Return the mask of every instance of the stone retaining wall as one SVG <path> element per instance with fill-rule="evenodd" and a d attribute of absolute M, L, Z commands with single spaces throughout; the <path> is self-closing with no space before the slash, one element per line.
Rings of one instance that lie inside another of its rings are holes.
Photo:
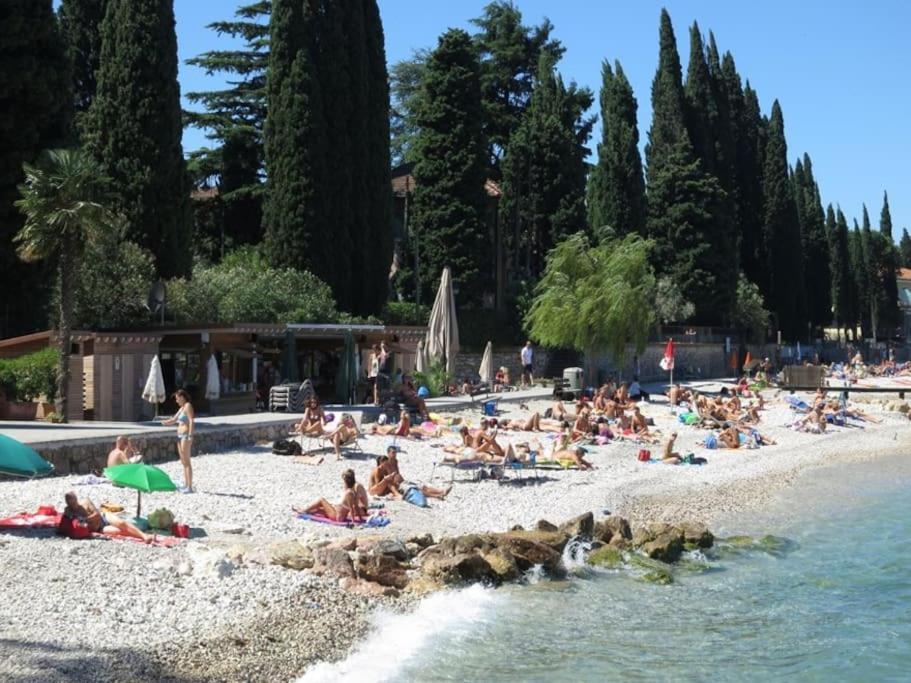
<path fill-rule="evenodd" d="M 113 446 L 113 438 L 103 438 L 79 440 L 72 442 L 51 442 L 28 444 L 54 465 L 58 474 L 86 474 L 96 469 L 103 469 L 106 465 L 107 455 Z M 287 437 L 292 419 L 286 422 L 205 429 L 197 428 L 194 434 L 194 454 L 207 453 L 235 449 Z M 134 444 L 144 457 L 144 462 L 153 463 L 177 459 L 175 434 L 170 432 L 158 434 L 131 435 Z"/>
<path fill-rule="evenodd" d="M 501 366 L 508 368 L 512 384 L 518 386 L 521 381 L 521 374 L 522 370 L 519 355 L 520 346 L 509 349 L 498 349 L 494 348 L 492 356 L 492 364 L 494 375 Z M 456 359 L 456 366 L 455 377 L 459 380 L 465 377 L 477 377 L 483 354 L 482 352 L 460 352 Z M 540 378 L 547 363 L 548 355 L 547 350 L 536 347 L 533 355 L 534 377 Z"/>

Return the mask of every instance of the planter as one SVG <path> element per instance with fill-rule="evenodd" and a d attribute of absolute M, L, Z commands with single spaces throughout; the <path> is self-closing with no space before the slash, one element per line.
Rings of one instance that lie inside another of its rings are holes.
<path fill-rule="evenodd" d="M 5 404 L 6 406 L 6 412 L 5 419 L 16 420 L 31 420 L 42 419 L 55 409 L 53 405 L 48 403 L 30 402 L 9 402 Z"/>

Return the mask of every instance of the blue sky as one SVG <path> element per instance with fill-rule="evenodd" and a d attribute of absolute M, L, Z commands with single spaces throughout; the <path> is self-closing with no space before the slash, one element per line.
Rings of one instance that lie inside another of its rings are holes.
<path fill-rule="evenodd" d="M 911 227 L 911 136 L 909 132 L 911 92 L 907 86 L 911 60 L 907 28 L 911 23 L 911 3 L 900 0 L 879 0 L 867 3 L 838 0 L 768 0 L 758 3 L 712 0 L 672 0 L 667 2 L 599 0 L 516 0 L 528 25 L 548 16 L 567 51 L 558 67 L 566 80 L 572 79 L 597 91 L 600 85 L 600 61 L 620 59 L 638 99 L 640 132 L 644 145 L 650 120 L 650 88 L 657 62 L 657 32 L 661 6 L 666 6 L 672 19 L 685 72 L 689 51 L 688 27 L 696 20 L 705 35 L 712 30 L 721 51 L 731 50 L 742 78 L 748 78 L 759 95 L 763 111 L 767 114 L 775 97 L 783 108 L 790 160 L 809 152 L 825 203 L 839 203 L 847 216 L 860 218 L 862 202 L 866 202 L 875 228 L 878 224 L 884 189 L 888 190 L 896 239 L 905 225 Z M 485 1 L 380 0 L 389 64 L 409 56 L 415 48 L 435 45 L 438 35 L 450 27 L 469 28 L 468 20 L 480 14 Z M 228 42 L 205 29 L 207 22 L 230 17 L 236 4 L 231 0 L 175 0 L 182 92 L 218 87 L 218 80 L 182 63 L 185 59 Z M 206 143 L 199 131 L 186 131 L 184 138 L 185 151 Z"/>

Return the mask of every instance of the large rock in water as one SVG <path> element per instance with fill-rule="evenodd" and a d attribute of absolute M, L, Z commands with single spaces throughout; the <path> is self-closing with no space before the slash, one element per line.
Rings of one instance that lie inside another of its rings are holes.
<path fill-rule="evenodd" d="M 513 557 L 519 569 L 524 571 L 536 565 L 541 565 L 548 573 L 559 575 L 563 573 L 562 560 L 562 545 L 560 551 L 551 546 L 529 537 L 541 532 L 508 532 L 503 534 L 498 534 L 493 537 L 497 548 L 505 551 Z"/>
<path fill-rule="evenodd" d="M 479 554 L 475 552 L 461 553 L 450 555 L 439 553 L 430 553 L 422 553 L 420 570 L 422 575 L 434 582 L 446 585 L 451 585 L 469 582 L 497 581 L 496 575 L 488 562 Z M 433 550 L 436 546 L 427 550 Z"/>
<path fill-rule="evenodd" d="M 500 534 L 493 534 L 488 538 L 488 542 L 492 545 L 500 545 L 500 539 L 506 537 L 521 539 L 543 544 L 547 546 L 561 555 L 570 537 L 561 531 L 511 531 Z"/>
<path fill-rule="evenodd" d="M 577 537 L 592 538 L 594 529 L 594 518 L 592 512 L 587 512 L 560 525 L 559 531 L 571 537 Z"/>
<path fill-rule="evenodd" d="M 684 535 L 684 542 L 687 544 L 693 544 L 700 548 L 711 548 L 714 542 L 714 536 L 707 526 L 698 522 L 684 522 L 679 526 Z"/>
<path fill-rule="evenodd" d="M 674 562 L 679 559 L 682 553 L 684 545 L 683 534 L 677 529 L 672 528 L 660 534 L 655 539 L 642 544 L 641 549 L 651 558 L 666 562 Z"/>
<path fill-rule="evenodd" d="M 480 552 L 481 557 L 489 564 L 492 571 L 496 576 L 499 581 L 504 582 L 514 581 L 519 577 L 520 573 L 516 560 L 512 555 L 500 548 L 493 548 L 492 550 Z"/>
<path fill-rule="evenodd" d="M 612 569 L 621 566 L 624 560 L 622 552 L 614 546 L 606 545 L 595 550 L 587 557 L 587 563 L 594 566 L 598 566 Z"/>
<path fill-rule="evenodd" d="M 624 518 L 617 515 L 611 515 L 595 524 L 593 534 L 596 539 L 608 544 L 618 545 L 621 540 L 628 541 L 632 539 L 632 532 L 628 521 Z"/>

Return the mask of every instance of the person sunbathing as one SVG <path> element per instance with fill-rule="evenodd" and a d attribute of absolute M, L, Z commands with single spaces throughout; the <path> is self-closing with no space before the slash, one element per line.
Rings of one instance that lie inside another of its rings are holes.
<path fill-rule="evenodd" d="M 622 382 L 616 393 L 616 401 L 619 406 L 625 407 L 629 401 L 629 392 L 627 384 Z"/>
<path fill-rule="evenodd" d="M 751 403 L 746 406 L 743 414 L 739 418 L 739 422 L 743 424 L 758 424 L 760 420 L 758 409 Z"/>
<path fill-rule="evenodd" d="M 595 413 L 603 413 L 607 410 L 608 397 L 606 388 L 602 386 L 595 395 L 593 404 Z"/>
<path fill-rule="evenodd" d="M 677 437 L 677 432 L 673 431 L 664 446 L 662 457 L 662 462 L 669 464 L 680 464 L 682 461 L 682 457 L 678 452 L 674 451 L 674 444 Z"/>
<path fill-rule="evenodd" d="M 575 418 L 568 413 L 562 401 L 558 399 L 554 403 L 552 407 L 552 418 L 559 421 L 567 421 Z"/>
<path fill-rule="evenodd" d="M 724 429 L 718 434 L 718 440 L 727 448 L 732 449 L 736 449 L 740 447 L 740 433 L 735 426 L 732 425 Z"/>
<path fill-rule="evenodd" d="M 147 543 L 151 543 L 157 538 L 153 535 L 146 534 L 133 524 L 114 515 L 102 513 L 88 497 L 79 502 L 76 493 L 71 491 L 65 494 L 65 509 L 63 514 L 69 518 L 84 523 L 92 533 L 101 533 L 110 535 L 121 534 L 137 538 Z"/>
<path fill-rule="evenodd" d="M 806 416 L 793 424 L 794 430 L 810 433 L 821 434 L 825 432 L 827 423 L 823 410 L 823 406 L 820 405 L 810 410 Z"/>
<path fill-rule="evenodd" d="M 775 445 L 778 443 L 769 437 L 763 435 L 755 428 L 740 424 L 736 426 L 739 432 L 740 433 L 746 435 L 748 439 L 753 439 L 756 445 Z"/>
<path fill-rule="evenodd" d="M 648 426 L 649 426 L 647 420 L 637 405 L 633 410 L 633 414 L 630 420 L 631 429 L 638 435 L 643 436 L 650 436 Z"/>
<path fill-rule="evenodd" d="M 578 447 L 566 448 L 553 451 L 550 459 L 561 464 L 568 463 L 576 466 L 580 469 L 587 470 L 594 470 L 593 464 L 584 459 L 585 450 L 581 447 Z"/>
<path fill-rule="evenodd" d="M 328 439 L 332 444 L 336 454 L 337 460 L 341 460 L 341 446 L 356 441 L 359 436 L 359 432 L 352 416 L 348 413 L 344 413 L 341 418 L 340 423 L 334 430 L 327 435 Z"/>
<path fill-rule="evenodd" d="M 671 385 L 667 391 L 668 401 L 671 406 L 677 406 L 681 399 L 681 390 L 679 385 Z"/>
<path fill-rule="evenodd" d="M 407 481 L 400 472 L 397 457 L 398 449 L 392 445 L 387 448 L 387 455 L 377 457 L 377 466 L 371 474 L 370 483 L 370 494 L 377 496 L 384 496 L 388 495 L 396 499 L 403 499 L 411 488 L 417 488 L 425 497 L 443 499 L 451 492 L 452 486 L 443 489 Z"/>
<path fill-rule="evenodd" d="M 577 441 L 588 437 L 591 432 L 591 424 L 589 419 L 590 411 L 586 406 L 577 413 L 577 418 L 574 423 L 572 431 L 572 440 Z"/>
<path fill-rule="evenodd" d="M 340 500 L 336 503 L 332 503 L 324 498 L 320 498 L 304 508 L 292 507 L 293 512 L 304 514 L 318 514 L 337 522 L 359 522 L 367 516 L 367 495 L 362 485 L 357 483 L 353 470 L 347 469 L 341 475 L 344 487 Z"/>
<path fill-rule="evenodd" d="M 402 401 L 408 406 L 416 409 L 424 420 L 429 419 L 427 406 L 423 397 L 419 396 L 415 388 L 412 379 L 408 376 L 404 376 L 401 391 Z"/>
<path fill-rule="evenodd" d="M 141 456 L 133 445 L 128 436 L 118 436 L 115 442 L 115 447 L 109 453 L 107 459 L 107 467 L 111 467 L 119 465 L 140 462 Z"/>
<path fill-rule="evenodd" d="M 326 416 L 317 398 L 314 396 L 309 399 L 303 416 L 300 422 L 296 424 L 291 433 L 295 434 L 318 436 L 325 434 Z"/>

